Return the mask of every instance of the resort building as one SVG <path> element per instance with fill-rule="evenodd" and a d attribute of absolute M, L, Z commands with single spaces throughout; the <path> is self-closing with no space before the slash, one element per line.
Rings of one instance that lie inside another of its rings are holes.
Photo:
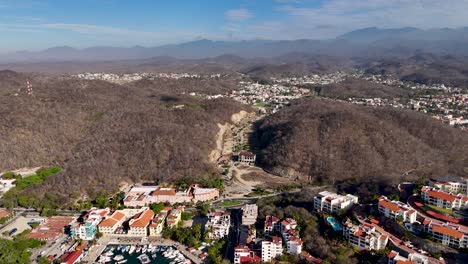
<path fill-rule="evenodd" d="M 450 209 L 460 210 L 468 208 L 468 196 L 461 194 L 455 195 L 451 193 L 442 190 L 438 190 L 432 187 L 425 186 L 421 188 L 421 196 L 424 202 L 428 204 L 443 208 Z"/>
<path fill-rule="evenodd" d="M 376 228 L 369 224 L 362 224 L 358 226 L 353 224 L 348 220 L 345 224 L 343 230 L 343 234 L 344 236 L 350 244 L 362 250 L 380 250 L 385 248 L 388 242 L 388 237 L 382 234 L 375 229 Z"/>
<path fill-rule="evenodd" d="M 255 204 L 247 204 L 242 207 L 242 225 L 251 225 L 255 224 L 256 220 L 258 216 L 258 206 Z"/>
<path fill-rule="evenodd" d="M 106 216 L 110 214 L 110 209 L 108 208 L 104 209 L 100 209 L 92 208 L 89 212 L 82 217 L 82 222 L 76 222 L 70 225 L 70 236 L 75 239 L 89 240 L 93 240 L 99 224 Z"/>
<path fill-rule="evenodd" d="M 148 228 L 149 228 L 149 235 L 152 236 L 161 236 L 164 227 L 166 216 L 167 218 L 167 214 L 163 213 L 160 213 L 160 214 L 152 219 L 151 223 Z"/>
<path fill-rule="evenodd" d="M 110 217 L 108 217 L 101 222 L 98 226 L 99 231 L 103 234 L 112 234 L 116 231 L 118 227 L 122 225 L 126 218 L 126 215 L 124 211 L 118 210 L 113 213 Z"/>
<path fill-rule="evenodd" d="M 124 205 L 129 207 L 146 206 L 153 203 L 168 203 L 172 204 L 214 200 L 219 197 L 219 190 L 215 188 L 202 188 L 195 184 L 190 186 L 187 190 L 179 191 L 173 188 L 165 188 L 157 186 L 135 186 L 129 191 L 124 199 Z"/>
<path fill-rule="evenodd" d="M 275 216 L 267 215 L 266 218 L 264 225 L 264 233 L 267 234 L 268 234 L 276 230 L 280 231 L 280 220 L 279 218 Z"/>
<path fill-rule="evenodd" d="M 238 156 L 241 163 L 249 164 L 250 165 L 254 165 L 256 160 L 256 155 L 254 153 L 245 151 L 241 151 Z"/>
<path fill-rule="evenodd" d="M 234 264 L 246 264 L 261 263 L 262 261 L 261 257 L 256 255 L 256 254 L 249 249 L 249 247 L 245 246 L 237 246 L 234 250 Z"/>
<path fill-rule="evenodd" d="M 448 192 L 458 194 L 458 193 L 466 195 L 468 195 L 468 180 L 466 179 L 461 180 L 457 181 L 440 181 L 432 179 L 429 182 L 430 186 Z"/>
<path fill-rule="evenodd" d="M 353 205 L 358 203 L 358 197 L 350 194 L 348 194 L 345 196 L 337 194 L 332 192 L 326 191 L 321 191 L 314 199 L 314 209 L 318 211 L 322 211 L 330 213 L 336 213 L 340 210 L 346 210 L 352 207 Z"/>
<path fill-rule="evenodd" d="M 270 262 L 275 258 L 282 255 L 283 253 L 282 243 L 282 239 L 279 237 L 272 237 L 271 241 L 262 241 L 261 246 L 262 261 L 265 262 Z"/>
<path fill-rule="evenodd" d="M 387 198 L 388 197 L 382 196 L 379 199 L 378 208 L 379 212 L 387 218 L 396 219 L 401 216 L 402 221 L 412 223 L 416 222 L 417 213 L 413 210 L 411 209 L 405 204 L 401 202 L 397 201 L 392 201 Z"/>
<path fill-rule="evenodd" d="M 407 264 L 405 263 L 412 264 L 429 264 L 446 263 L 443 261 L 437 260 L 421 254 L 415 253 L 411 253 L 406 256 L 406 257 L 399 253 L 398 251 L 393 250 L 387 255 L 388 259 L 388 264 Z"/>
<path fill-rule="evenodd" d="M 432 235 L 434 241 L 436 241 L 448 246 L 456 248 L 468 248 L 468 227 L 462 225 L 447 223 L 444 224 L 440 223 L 435 223 L 431 221 L 424 221 L 423 224 L 426 232 Z"/>
<path fill-rule="evenodd" d="M 139 213 L 132 218 L 129 222 L 129 226 L 128 235 L 135 236 L 147 236 L 148 234 L 148 227 L 150 224 L 154 216 L 154 212 L 151 210 L 147 209 Z"/>
<path fill-rule="evenodd" d="M 218 212 L 213 212 L 208 214 L 208 221 L 205 226 L 205 229 L 208 233 L 208 238 L 211 239 L 221 239 L 227 236 L 229 232 L 229 230 L 231 223 L 231 217 L 229 212 L 225 212 L 217 211 Z"/>

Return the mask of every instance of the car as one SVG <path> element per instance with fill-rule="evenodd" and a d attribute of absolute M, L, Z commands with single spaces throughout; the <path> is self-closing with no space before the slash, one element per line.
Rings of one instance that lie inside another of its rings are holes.
<path fill-rule="evenodd" d="M 13 228 L 9 233 L 9 236 L 11 236 L 15 233 L 17 232 L 17 228 Z"/>

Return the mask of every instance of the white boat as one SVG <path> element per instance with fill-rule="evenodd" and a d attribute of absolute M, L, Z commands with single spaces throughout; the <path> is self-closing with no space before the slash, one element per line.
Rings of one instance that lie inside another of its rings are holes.
<path fill-rule="evenodd" d="M 97 262 L 102 263 L 106 263 L 111 261 L 111 258 L 107 256 L 103 255 L 102 254 L 99 258 L 99 261 Z"/>
<path fill-rule="evenodd" d="M 145 254 L 143 254 L 138 257 L 138 258 L 142 264 L 147 264 L 151 262 L 151 261 L 147 255 Z"/>
<path fill-rule="evenodd" d="M 119 261 L 116 263 L 121 264 L 125 263 L 129 260 L 126 259 Z"/>
<path fill-rule="evenodd" d="M 136 248 L 134 245 L 132 245 L 129 250 L 128 252 L 130 255 L 133 254 Z"/>
<path fill-rule="evenodd" d="M 113 260 L 118 261 L 120 261 L 124 259 L 124 256 L 122 255 L 118 255 L 114 257 Z"/>

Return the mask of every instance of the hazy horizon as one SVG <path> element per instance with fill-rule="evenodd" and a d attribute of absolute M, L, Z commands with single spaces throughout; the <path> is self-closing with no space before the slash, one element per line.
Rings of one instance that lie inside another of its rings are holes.
<path fill-rule="evenodd" d="M 80 49 L 97 46 L 129 47 L 138 46 L 150 47 L 188 42 L 203 39 L 227 41 L 256 40 L 330 39 L 350 31 L 369 27 L 388 28 L 415 27 L 424 29 L 437 28 L 458 28 L 468 26 L 468 19 L 463 12 L 468 9 L 468 2 L 461 0 L 451 0 L 443 2 L 432 0 L 399 0 L 395 1 L 367 0 L 356 1 L 338 0 L 286 0 L 242 1 L 170 1 L 139 1 L 138 3 L 126 1 L 85 1 L 75 2 L 50 0 L 38 2 L 29 0 L 17 1 L 0 1 L 0 31 L 2 31 L 1 53 L 24 50 L 35 51 L 46 49 L 51 47 L 68 46 Z"/>

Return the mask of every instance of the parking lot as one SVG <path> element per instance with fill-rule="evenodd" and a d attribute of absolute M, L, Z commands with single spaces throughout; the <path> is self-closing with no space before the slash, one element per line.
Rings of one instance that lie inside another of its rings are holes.
<path fill-rule="evenodd" d="M 18 230 L 13 234 L 15 235 L 19 234 L 24 231 L 26 230 L 30 230 L 32 228 L 27 223 L 31 221 L 36 218 L 30 217 L 19 216 L 18 218 L 0 230 L 0 234 L 1 233 L 9 232 L 15 228 Z"/>

